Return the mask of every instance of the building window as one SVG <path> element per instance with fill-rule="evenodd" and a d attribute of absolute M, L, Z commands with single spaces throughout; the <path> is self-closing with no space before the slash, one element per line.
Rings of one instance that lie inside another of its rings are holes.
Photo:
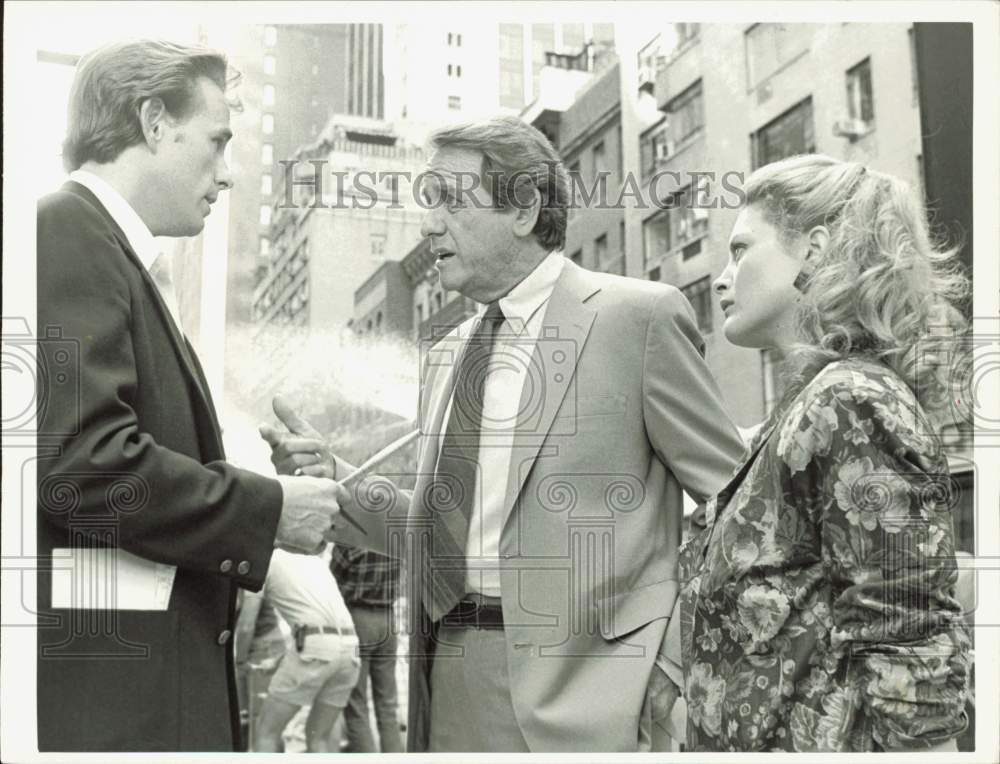
<path fill-rule="evenodd" d="M 274 75 L 276 66 L 276 58 L 272 55 L 265 55 L 263 61 L 263 69 L 265 74 L 270 75 Z"/>
<path fill-rule="evenodd" d="M 452 46 L 453 42 L 453 37 L 454 37 L 453 33 L 449 32 L 448 34 L 447 32 L 447 42 L 448 46 Z"/>
<path fill-rule="evenodd" d="M 592 149 L 594 180 L 596 180 L 600 177 L 600 173 L 606 170 L 606 153 L 604 141 L 599 141 Z"/>
<path fill-rule="evenodd" d="M 813 30 L 812 25 L 795 23 L 759 23 L 750 28 L 745 34 L 749 85 L 753 89 L 807 49 Z"/>
<path fill-rule="evenodd" d="M 640 158 L 643 177 L 648 177 L 656 171 L 657 163 L 672 156 L 689 139 L 700 131 L 704 126 L 704 103 L 701 79 L 699 80 L 669 102 L 665 110 L 668 117 L 640 138 Z"/>
<path fill-rule="evenodd" d="M 812 99 L 807 98 L 782 114 L 757 131 L 752 138 L 753 169 L 794 155 L 815 152 Z"/>
<path fill-rule="evenodd" d="M 312 67 L 311 72 L 313 76 L 317 76 L 319 73 L 319 68 L 318 64 L 313 64 Z"/>
<path fill-rule="evenodd" d="M 582 187 L 581 169 L 579 160 L 576 160 L 568 166 L 568 171 L 570 186 L 570 197 L 567 212 L 567 222 L 572 221 L 578 213 L 579 200 L 577 193 L 578 185 Z"/>
<path fill-rule="evenodd" d="M 655 172 L 659 161 L 664 160 L 672 154 L 674 149 L 670 139 L 670 124 L 664 119 L 662 122 L 640 137 L 640 157 L 642 177 L 647 178 Z"/>
<path fill-rule="evenodd" d="M 703 128 L 704 120 L 702 82 L 699 80 L 679 95 L 670 101 L 666 108 L 667 117 L 667 130 L 665 152 L 665 156 L 670 156 L 684 141 Z"/>
<path fill-rule="evenodd" d="M 669 210 L 664 209 L 647 218 L 643 223 L 643 233 L 644 257 L 646 265 L 665 255 L 669 249 L 669 234 L 670 230 L 669 215 Z"/>
<path fill-rule="evenodd" d="M 262 165 L 269 167 L 273 165 L 273 146 L 269 142 L 262 145 L 261 157 Z"/>
<path fill-rule="evenodd" d="M 700 252 L 700 238 L 707 232 L 708 222 L 708 210 L 702 207 L 695 207 L 694 202 L 695 194 L 690 185 L 675 194 L 675 205 L 671 211 L 671 224 L 672 231 L 675 235 L 671 243 L 672 248 L 677 247 L 683 247 L 682 258 L 686 260 Z"/>
<path fill-rule="evenodd" d="M 276 45 L 277 37 L 277 29 L 273 26 L 265 26 L 264 31 L 264 45 L 268 47 L 273 47 Z"/>
<path fill-rule="evenodd" d="M 579 249 L 570 255 L 570 260 L 577 265 L 582 266 L 582 249 Z"/>
<path fill-rule="evenodd" d="M 451 110 L 461 110 L 461 98 L 458 96 L 451 95 L 453 96 L 448 96 L 448 108 Z"/>
<path fill-rule="evenodd" d="M 846 81 L 848 108 L 848 115 L 853 120 L 859 120 L 870 126 L 874 123 L 873 97 L 872 90 L 870 58 L 866 58 L 865 60 L 848 70 L 846 76 Z"/>
<path fill-rule="evenodd" d="M 698 329 L 704 335 L 712 332 L 712 321 L 711 276 L 705 276 L 690 284 L 681 290 L 694 308 L 697 318 Z"/>
<path fill-rule="evenodd" d="M 385 256 L 386 238 L 385 234 L 372 234 L 370 240 L 371 256 L 375 259 L 382 260 Z"/>
<path fill-rule="evenodd" d="M 524 106 L 524 83 L 523 70 L 517 62 L 501 61 L 499 84 L 499 93 L 501 105 L 506 108 L 520 108 Z"/>
<path fill-rule="evenodd" d="M 456 65 L 456 77 L 461 77 L 462 75 L 462 69 L 461 65 Z"/>
<path fill-rule="evenodd" d="M 602 172 L 606 172 L 608 168 L 607 156 L 607 152 L 604 147 L 604 141 L 598 141 L 591 150 L 594 161 L 594 182 L 598 181 Z"/>
<path fill-rule="evenodd" d="M 274 131 L 274 116 L 271 114 L 264 114 L 262 117 L 262 132 L 266 135 L 271 135 Z"/>
<path fill-rule="evenodd" d="M 625 224 L 624 220 L 619 222 L 619 235 L 620 245 L 619 250 L 621 255 L 624 257 L 626 248 L 626 233 Z"/>
<path fill-rule="evenodd" d="M 595 254 L 596 263 L 601 270 L 603 270 L 607 260 L 607 238 L 606 234 L 602 234 L 594 240 Z"/>
<path fill-rule="evenodd" d="M 259 240 L 259 251 L 260 255 L 266 257 L 270 255 L 271 247 L 271 243 L 269 237 L 262 236 Z"/>
<path fill-rule="evenodd" d="M 434 296 L 435 312 L 440 312 L 443 307 L 443 295 L 441 292 L 437 292 Z"/>
<path fill-rule="evenodd" d="M 263 87 L 262 96 L 263 106 L 273 106 L 275 102 L 275 87 L 270 84 L 265 84 Z"/>
<path fill-rule="evenodd" d="M 499 83 L 500 107 L 521 109 L 525 105 L 524 50 L 524 32 L 522 24 L 510 24 L 504 23 L 499 25 L 499 56 L 500 60 Z"/>
<path fill-rule="evenodd" d="M 677 36 L 677 44 L 678 48 L 697 37 L 700 30 L 700 23 L 678 23 L 674 25 Z"/>
<path fill-rule="evenodd" d="M 685 261 L 701 252 L 701 238 L 707 233 L 708 221 L 708 214 L 706 209 L 694 206 L 694 193 L 690 185 L 658 200 L 657 203 L 664 208 L 644 222 L 644 247 L 647 264 L 668 253 L 676 254 L 679 249 Z"/>
<path fill-rule="evenodd" d="M 267 226 L 271 225 L 272 215 L 272 209 L 270 205 L 260 205 L 259 220 L 260 225 Z"/>
<path fill-rule="evenodd" d="M 264 196 L 271 196 L 273 189 L 272 174 L 266 173 L 261 176 L 261 194 Z"/>
<path fill-rule="evenodd" d="M 449 77 L 452 76 L 453 72 L 453 67 L 451 63 L 447 64 L 447 73 Z"/>

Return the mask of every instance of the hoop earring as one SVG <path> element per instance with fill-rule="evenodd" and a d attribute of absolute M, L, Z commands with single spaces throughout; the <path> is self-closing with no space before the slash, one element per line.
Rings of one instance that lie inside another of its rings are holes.
<path fill-rule="evenodd" d="M 811 258 L 811 251 L 807 251 L 805 260 L 802 267 L 793 282 L 793 287 L 801 293 L 805 293 L 809 282 L 815 271 L 816 267 Z"/>

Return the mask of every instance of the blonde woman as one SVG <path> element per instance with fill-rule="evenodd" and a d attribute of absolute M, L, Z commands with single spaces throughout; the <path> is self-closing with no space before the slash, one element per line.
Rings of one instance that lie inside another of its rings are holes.
<path fill-rule="evenodd" d="M 729 265 L 713 285 L 725 314 L 724 335 L 737 346 L 772 348 L 783 357 L 790 384 L 779 404 L 749 445 L 746 458 L 725 488 L 709 503 L 707 529 L 688 543 L 682 557 L 681 614 L 688 750 L 775 750 L 810 751 L 955 750 L 954 739 L 967 726 L 964 710 L 971 659 L 954 592 L 953 497 L 945 460 L 922 406 L 931 393 L 929 359 L 939 363 L 946 348 L 933 330 L 937 315 L 963 296 L 968 285 L 955 269 L 952 254 L 933 248 L 921 207 L 907 185 L 894 177 L 822 156 L 799 156 L 761 168 L 748 179 L 746 203 L 731 232 Z"/>

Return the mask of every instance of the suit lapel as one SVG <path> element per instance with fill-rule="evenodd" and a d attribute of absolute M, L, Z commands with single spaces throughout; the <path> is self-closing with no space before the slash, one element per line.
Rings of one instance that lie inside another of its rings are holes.
<path fill-rule="evenodd" d="M 181 333 L 149 272 L 135 252 L 121 228 L 93 193 L 86 187 L 73 181 L 69 181 L 64 185 L 64 189 L 84 199 L 102 215 L 112 230 L 123 252 L 138 270 L 143 280 L 147 295 L 155 307 L 170 339 L 170 343 L 179 362 L 187 377 L 195 398 L 200 402 L 204 413 L 214 426 L 216 446 L 221 452 L 221 439 L 218 423 L 207 386 L 185 337 Z"/>
<path fill-rule="evenodd" d="M 583 303 L 600 289 L 582 268 L 567 260 L 546 307 L 541 330 L 532 355 L 532 366 L 524 385 L 518 409 L 520 413 L 515 429 L 504 507 L 506 521 L 548 435 L 573 379 L 594 319 L 597 312 Z M 541 385 L 533 385 L 530 378 L 534 373 L 541 374 Z"/>

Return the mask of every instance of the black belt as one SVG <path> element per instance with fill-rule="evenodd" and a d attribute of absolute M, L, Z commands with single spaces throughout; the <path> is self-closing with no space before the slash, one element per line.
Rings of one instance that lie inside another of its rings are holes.
<path fill-rule="evenodd" d="M 441 620 L 442 626 L 475 628 L 480 629 L 504 629 L 502 606 L 490 604 L 470 599 L 463 599 L 448 613 Z"/>
<path fill-rule="evenodd" d="M 313 634 L 337 634 L 347 636 L 355 635 L 355 629 L 351 626 L 338 627 L 324 626 L 296 626 L 293 630 L 293 634 L 297 650 L 302 651 L 306 637 Z"/>

